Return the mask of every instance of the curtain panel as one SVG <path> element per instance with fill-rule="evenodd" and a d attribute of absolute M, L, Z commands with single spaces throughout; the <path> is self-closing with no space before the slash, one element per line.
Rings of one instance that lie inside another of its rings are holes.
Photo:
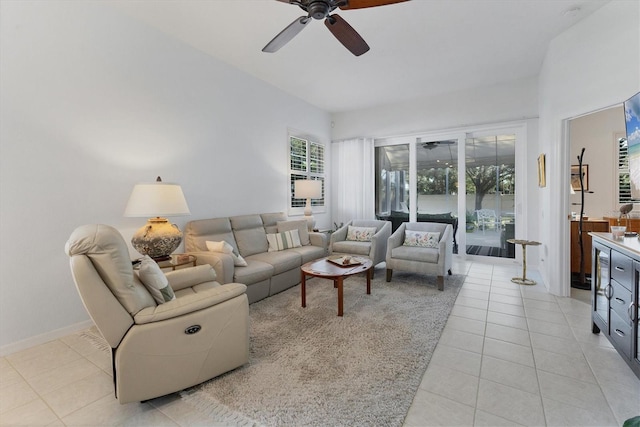
<path fill-rule="evenodd" d="M 332 169 L 332 207 L 331 211 L 333 220 L 338 225 L 345 223 L 353 219 L 375 219 L 374 139 L 370 138 L 357 138 L 333 142 L 332 149 L 333 164 Z"/>

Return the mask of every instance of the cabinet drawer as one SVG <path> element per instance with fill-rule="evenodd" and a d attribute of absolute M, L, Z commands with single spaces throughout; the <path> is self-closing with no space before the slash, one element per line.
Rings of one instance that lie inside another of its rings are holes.
<path fill-rule="evenodd" d="M 623 353 L 629 359 L 631 354 L 632 334 L 632 329 L 629 321 L 625 321 L 619 317 L 615 311 L 611 311 L 610 324 L 610 337 L 617 349 Z"/>
<path fill-rule="evenodd" d="M 633 275 L 633 262 L 631 258 L 616 251 L 611 251 L 611 277 L 617 281 L 620 284 L 630 291 Z"/>
<path fill-rule="evenodd" d="M 629 306 L 631 302 L 631 291 L 622 286 L 620 283 L 615 280 L 611 280 L 611 285 L 612 286 L 611 293 L 610 306 L 612 310 L 616 312 L 621 319 L 629 321 Z"/>

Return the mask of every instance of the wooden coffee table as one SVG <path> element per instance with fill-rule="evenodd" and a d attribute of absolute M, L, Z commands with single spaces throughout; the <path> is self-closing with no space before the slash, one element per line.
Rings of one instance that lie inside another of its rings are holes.
<path fill-rule="evenodd" d="M 334 259 L 342 258 L 342 256 L 330 256 L 318 260 L 312 261 L 301 266 L 301 295 L 302 307 L 306 307 L 306 276 L 324 278 L 333 280 L 334 284 L 334 288 L 338 288 L 338 316 L 343 316 L 343 282 L 345 278 L 358 273 L 366 272 L 367 284 L 367 294 L 371 294 L 371 270 L 373 265 L 371 260 L 364 257 L 353 256 L 350 258 L 358 264 L 348 265 L 338 265 L 329 259 Z"/>

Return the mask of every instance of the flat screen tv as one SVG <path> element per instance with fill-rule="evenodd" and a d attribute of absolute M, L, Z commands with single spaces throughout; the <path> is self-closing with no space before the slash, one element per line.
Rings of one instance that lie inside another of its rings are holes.
<path fill-rule="evenodd" d="M 631 198 L 634 200 L 640 200 L 640 92 L 639 92 L 624 102 L 625 122 L 628 151 L 629 167 L 631 190 Z"/>

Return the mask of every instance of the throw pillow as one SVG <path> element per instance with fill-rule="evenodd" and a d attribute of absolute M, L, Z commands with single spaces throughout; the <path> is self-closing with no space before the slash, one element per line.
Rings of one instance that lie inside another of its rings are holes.
<path fill-rule="evenodd" d="M 440 232 L 424 232 L 418 231 L 406 230 L 405 235 L 404 246 L 412 246 L 432 248 L 437 248 L 439 244 Z"/>
<path fill-rule="evenodd" d="M 208 250 L 214 252 L 229 254 L 233 258 L 235 266 L 247 266 L 247 263 L 240 254 L 235 255 L 232 245 L 225 241 L 206 241 L 206 245 Z"/>
<path fill-rule="evenodd" d="M 279 233 L 267 234 L 267 238 L 269 245 L 268 251 L 270 252 L 279 251 L 283 250 L 302 246 L 300 241 L 299 234 L 297 229 Z"/>
<path fill-rule="evenodd" d="M 305 246 L 310 244 L 310 241 L 308 228 L 308 224 L 307 220 L 299 220 L 277 221 L 277 231 L 278 233 L 296 229 L 298 230 L 301 245 Z"/>
<path fill-rule="evenodd" d="M 159 305 L 169 301 L 176 299 L 176 297 L 166 277 L 156 262 L 147 255 L 145 255 L 141 260 L 138 275 L 141 281 Z"/>
<path fill-rule="evenodd" d="M 376 227 L 358 227 L 349 225 L 348 228 L 346 240 L 351 241 L 370 242 L 375 234 L 376 232 Z"/>

